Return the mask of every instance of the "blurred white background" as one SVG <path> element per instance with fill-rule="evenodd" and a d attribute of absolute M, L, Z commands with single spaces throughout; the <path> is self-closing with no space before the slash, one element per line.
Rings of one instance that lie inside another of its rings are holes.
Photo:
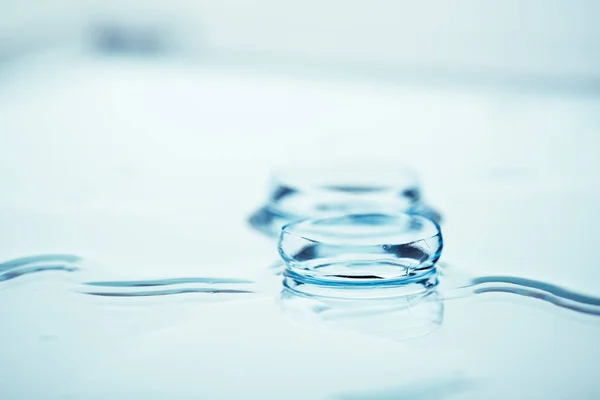
<path fill-rule="evenodd" d="M 97 28 L 112 27 L 134 36 L 136 31 L 155 32 L 169 50 L 204 57 L 239 58 L 262 62 L 273 61 L 310 64 L 345 63 L 352 68 L 397 69 L 401 71 L 455 74 L 479 74 L 499 78 L 505 75 L 529 78 L 560 79 L 587 79 L 598 90 L 600 59 L 598 48 L 600 32 L 597 21 L 600 14 L 600 4 L 594 0 L 511 0 L 500 2 L 465 0 L 452 1 L 428 0 L 419 2 L 379 0 L 367 2 L 333 0 L 280 2 L 271 0 L 173 1 L 138 1 L 58 0 L 50 2 L 38 0 L 3 0 L 0 4 L 0 54 L 18 53 L 25 49 L 92 33 Z"/>

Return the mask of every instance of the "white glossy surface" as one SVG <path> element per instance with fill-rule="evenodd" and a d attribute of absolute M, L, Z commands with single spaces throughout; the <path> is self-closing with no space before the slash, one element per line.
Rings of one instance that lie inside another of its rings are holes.
<path fill-rule="evenodd" d="M 257 273 L 275 259 L 274 244 L 247 229 L 244 218 L 265 198 L 268 172 L 279 163 L 330 157 L 389 157 L 418 169 L 428 199 L 444 213 L 445 260 L 475 271 L 514 274 L 546 280 L 599 296 L 596 253 L 599 228 L 600 97 L 541 97 L 530 94 L 466 92 L 267 75 L 159 60 L 88 59 L 46 60 L 16 67 L 4 76 L 0 95 L 1 259 L 46 252 L 73 252 L 104 264 L 103 274 L 151 277 L 193 273 Z M 398 343 L 352 334 L 325 333 L 289 325 L 269 298 L 194 308 L 186 301 L 185 314 L 176 303 L 135 314 L 133 326 L 118 327 L 133 317 L 125 312 L 108 312 L 102 304 L 91 307 L 55 284 L 26 282 L 2 291 L 2 336 L 0 388 L 11 398 L 224 398 L 392 398 L 411 392 L 410 398 L 594 398 L 600 395 L 597 383 L 599 321 L 569 317 L 533 300 L 513 303 L 508 297 L 492 295 L 447 304 L 443 328 L 426 338 Z M 460 389 L 417 395 L 434 378 Z"/>

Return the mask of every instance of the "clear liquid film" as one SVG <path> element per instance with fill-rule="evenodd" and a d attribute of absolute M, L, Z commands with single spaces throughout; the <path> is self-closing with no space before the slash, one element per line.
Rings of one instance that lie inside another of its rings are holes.
<path fill-rule="evenodd" d="M 493 348 L 483 339 L 497 337 L 499 328 L 508 336 L 529 326 L 530 332 L 511 337 L 510 348 L 525 355 L 523 363 L 537 365 L 539 361 L 527 357 L 543 357 L 542 347 L 531 345 L 530 339 L 549 329 L 559 330 L 551 336 L 570 334 L 572 339 L 584 341 L 600 333 L 600 320 L 573 307 L 560 308 L 549 296 L 583 307 L 597 307 L 598 299 L 539 282 L 517 281 L 508 277 L 490 277 L 465 281 L 457 268 L 442 265 L 438 285 L 425 292 L 411 294 L 397 290 L 375 298 L 310 294 L 283 287 L 276 268 L 252 278 L 193 277 L 129 280 L 94 279 L 93 262 L 69 255 L 44 255 L 3 262 L 0 295 L 3 302 L 2 319 L 7 325 L 1 336 L 5 342 L 12 336 L 12 345 L 1 350 L 3 360 L 13 360 L 13 369 L 4 376 L 17 378 L 26 368 L 35 376 L 36 385 L 28 389 L 14 381 L 6 384 L 4 391 L 42 399 L 42 391 L 96 399 L 111 395 L 121 399 L 129 391 L 156 398 L 185 397 L 186 393 L 208 393 L 217 397 L 238 398 L 245 393 L 260 393 L 263 398 L 283 396 L 290 398 L 342 399 L 393 398 L 444 398 L 451 395 L 461 399 L 492 398 L 497 391 L 507 396 L 551 394 L 560 383 L 562 393 L 586 395 L 571 382 L 588 378 L 589 372 L 567 371 L 553 386 L 534 381 L 516 391 L 523 378 L 521 367 L 508 371 L 500 362 L 508 346 L 499 340 Z M 569 348 L 558 348 L 554 356 L 571 363 L 586 362 L 596 355 L 574 344 Z M 486 285 L 519 287 L 524 297 L 485 292 Z M 55 367 L 41 376 L 42 370 L 26 362 L 26 354 L 35 355 L 40 366 L 55 360 Z M 313 384 L 296 388 L 292 394 L 282 382 L 311 377 Z M 219 384 L 224 378 L 246 374 L 252 380 L 242 380 L 236 388 Z M 273 364 L 262 364 L 259 374 L 250 369 L 265 354 L 271 354 Z M 162 380 L 143 383 L 149 373 L 166 368 Z M 105 376 L 116 384 L 99 386 L 92 376 Z M 556 367 L 551 364 L 541 366 L 540 373 L 556 374 Z M 190 377 L 207 367 L 213 372 L 194 380 Z M 408 369 L 398 377 L 396 369 L 400 365 Z M 352 364 L 351 359 L 361 358 L 361 365 Z M 351 375 L 355 382 L 345 381 Z M 568 314 L 552 311 L 567 310 Z"/>
<path fill-rule="evenodd" d="M 65 288 L 75 293 L 90 296 L 123 298 L 154 297 L 196 294 L 215 298 L 226 299 L 235 298 L 242 301 L 248 295 L 272 296 L 280 290 L 284 297 L 292 297 L 296 295 L 317 299 L 321 298 L 338 298 L 358 305 L 363 295 L 356 291 L 356 287 L 344 285 L 341 280 L 334 290 L 327 290 L 313 282 L 294 282 L 293 276 L 283 279 L 283 286 L 280 286 L 285 264 L 276 261 L 265 273 L 256 274 L 253 279 L 229 277 L 187 277 L 140 280 L 88 280 L 93 273 L 83 274 L 84 270 L 93 268 L 83 257 L 67 254 L 48 254 L 31 256 L 6 261 L 0 264 L 0 289 L 27 290 L 19 285 L 19 280 L 26 280 L 27 284 L 42 283 L 49 278 L 53 281 L 63 281 L 68 284 Z M 511 276 L 470 276 L 459 268 L 443 263 L 436 267 L 436 275 L 426 277 L 432 282 L 421 296 L 428 296 L 434 292 L 437 299 L 447 301 L 477 295 L 493 293 L 506 293 L 538 300 L 552 305 L 578 313 L 600 316 L 600 298 L 584 294 L 546 282 Z M 375 280 L 368 288 L 383 288 L 382 296 L 375 296 L 393 306 L 394 299 L 400 302 L 414 293 L 406 290 L 410 285 L 388 289 Z M 297 287 L 313 287 L 313 293 L 304 288 L 299 292 Z"/>

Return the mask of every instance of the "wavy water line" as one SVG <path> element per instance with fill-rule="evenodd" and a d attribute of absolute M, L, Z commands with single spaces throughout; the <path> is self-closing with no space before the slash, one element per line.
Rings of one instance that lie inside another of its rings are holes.
<path fill-rule="evenodd" d="M 484 276 L 471 279 L 474 286 L 489 284 L 502 284 L 515 285 L 523 289 L 531 289 L 545 292 L 555 297 L 564 299 L 578 303 L 600 307 L 600 298 L 579 293 L 554 284 L 536 280 L 518 277 L 508 276 Z"/>
<path fill-rule="evenodd" d="M 13 259 L 0 264 L 0 282 L 8 281 L 17 278 L 27 275 L 37 274 L 43 272 L 55 271 L 68 272 L 75 272 L 81 269 L 76 263 L 84 260 L 81 257 L 68 254 L 48 254 L 44 255 L 36 255 Z"/>
<path fill-rule="evenodd" d="M 82 262 L 83 258 L 75 255 L 67 254 L 43 254 L 39 255 L 29 256 L 13 259 L 0 263 L 0 272 L 6 271 L 12 269 L 27 265 L 34 264 L 49 262 L 62 262 L 68 264 L 72 264 Z"/>
<path fill-rule="evenodd" d="M 147 280 L 113 281 L 95 281 L 83 283 L 91 289 L 80 290 L 80 293 L 94 296 L 115 297 L 137 297 L 168 296 L 182 294 L 245 294 L 256 293 L 250 288 L 242 286 L 255 284 L 251 280 L 235 278 L 199 277 L 186 277 L 184 278 L 174 278 Z M 213 287 L 210 285 L 242 285 L 241 288 L 228 286 L 224 287 Z M 197 284 L 207 285 L 209 287 L 203 287 L 187 286 Z M 154 290 L 138 290 L 141 288 L 157 288 Z"/>
<path fill-rule="evenodd" d="M 96 281 L 84 282 L 77 292 L 83 294 L 108 297 L 136 297 L 169 296 L 181 294 L 247 294 L 256 293 L 252 286 L 254 282 L 250 280 L 237 278 L 207 277 L 185 277 L 181 278 L 172 278 L 148 280 Z M 80 264 L 84 261 L 82 257 L 70 254 L 41 254 L 12 259 L 0 264 L 0 283 L 24 276 L 53 271 L 72 273 L 81 270 Z M 150 291 L 149 288 L 157 288 Z"/>
<path fill-rule="evenodd" d="M 209 284 L 250 284 L 254 282 L 246 279 L 228 278 L 203 277 L 188 277 L 184 278 L 175 278 L 151 280 L 114 281 L 104 281 L 86 282 L 85 284 L 90 286 L 111 287 L 125 288 L 146 287 L 167 286 L 172 285 L 196 283 Z"/>
<path fill-rule="evenodd" d="M 13 270 L 0 274 L 0 282 L 6 281 L 26 275 L 43 272 L 54 271 L 75 272 L 80 270 L 80 268 L 72 266 L 58 264 L 56 265 L 49 265 L 26 267 L 28 268 L 23 267 L 15 270 Z"/>
<path fill-rule="evenodd" d="M 596 316 L 600 316 L 600 297 L 586 295 L 575 291 L 564 288 L 558 285 L 531 279 L 512 276 L 481 276 L 483 277 L 468 278 L 466 282 L 448 289 L 444 298 L 449 299 L 460 297 L 465 297 L 471 294 L 500 293 L 511 294 L 540 300 L 558 307 L 584 314 Z"/>
<path fill-rule="evenodd" d="M 555 296 L 547 293 L 516 287 L 498 287 L 475 288 L 474 290 L 475 294 L 492 293 L 504 293 L 513 294 L 525 297 L 534 298 L 568 310 L 589 315 L 600 316 L 600 308 L 592 306 L 592 307 L 572 302 L 566 299 Z"/>
<path fill-rule="evenodd" d="M 215 294 L 251 294 L 256 292 L 248 290 L 226 289 L 198 288 L 182 288 L 180 289 L 169 289 L 150 291 L 126 292 L 80 292 L 80 293 L 94 296 L 113 297 L 140 297 L 163 296 L 194 293 Z"/>
<path fill-rule="evenodd" d="M 561 308 L 590 315 L 600 316 L 600 297 L 586 295 L 554 284 L 536 280 L 512 276 L 487 276 L 464 278 L 463 282 L 444 290 L 446 299 L 466 296 L 470 294 L 503 293 L 538 299 Z M 79 293 L 96 296 L 115 297 L 134 297 L 167 296 L 182 294 L 246 294 L 257 293 L 253 288 L 245 286 L 255 284 L 251 280 L 236 278 L 202 277 L 185 277 L 149 280 L 111 281 L 91 281 L 83 283 L 87 288 Z M 79 263 L 83 262 L 83 258 L 72 254 L 42 254 L 13 259 L 0 263 L 0 283 L 29 275 L 54 271 L 70 273 L 80 271 Z M 273 271 L 280 272 L 284 264 L 280 262 L 271 267 Z M 454 274 L 442 265 L 442 277 Z M 210 287 L 181 287 L 194 284 L 208 285 Z M 209 285 L 235 285 L 215 288 Z M 141 288 L 157 288 L 157 290 L 136 290 Z M 237 285 L 244 285 L 239 289 Z"/>

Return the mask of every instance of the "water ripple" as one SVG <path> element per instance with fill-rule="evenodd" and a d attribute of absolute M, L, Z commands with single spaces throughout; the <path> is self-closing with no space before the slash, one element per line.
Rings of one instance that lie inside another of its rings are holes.
<path fill-rule="evenodd" d="M 44 254 L 40 255 L 28 256 L 14 259 L 0 263 L 0 272 L 23 266 L 48 262 L 61 262 L 71 264 L 83 261 L 81 257 L 75 255 L 67 254 Z"/>
<path fill-rule="evenodd" d="M 46 254 L 44 255 L 39 255 L 23 257 L 14 259 L 0 263 L 0 282 L 11 280 L 22 276 L 51 271 L 76 272 L 81 268 L 76 264 L 83 261 L 82 257 L 68 254 Z"/>
<path fill-rule="evenodd" d="M 113 281 L 95 281 L 83 283 L 87 288 L 79 292 L 88 295 L 110 297 L 136 297 L 169 296 L 173 295 L 194 293 L 199 294 L 246 294 L 255 293 L 251 286 L 254 282 L 246 279 L 230 278 L 202 277 L 187 277 L 183 278 L 174 278 L 147 280 Z M 139 288 L 158 288 L 154 290 L 139 290 Z M 215 287 L 212 285 L 229 285 L 224 287 Z M 205 287 L 197 287 L 198 284 L 205 285 Z"/>
<path fill-rule="evenodd" d="M 189 277 L 187 278 L 178 278 L 154 280 L 115 281 L 87 282 L 85 285 L 105 287 L 148 287 L 163 286 L 181 284 L 197 283 L 208 284 L 222 284 L 226 283 L 233 284 L 248 284 L 253 283 L 252 281 L 243 279 L 227 278 L 201 277 Z"/>
<path fill-rule="evenodd" d="M 477 286 L 487 284 L 501 284 L 518 286 L 525 291 L 528 289 L 544 292 L 549 296 L 552 296 L 566 300 L 587 305 L 596 306 L 600 307 L 600 298 L 591 296 L 569 290 L 560 286 L 540 281 L 525 278 L 508 276 L 484 276 L 472 279 L 472 284 Z M 477 289 L 481 292 L 490 292 L 495 290 L 494 287 L 481 287 Z"/>
<path fill-rule="evenodd" d="M 256 293 L 253 281 L 245 279 L 224 277 L 183 277 L 179 278 L 153 279 L 149 280 L 121 280 L 91 281 L 79 283 L 76 292 L 93 296 L 116 297 L 137 297 L 168 296 L 193 293 L 210 295 L 215 294 L 247 294 Z M 31 275 L 50 271 L 73 272 L 80 271 L 83 258 L 70 254 L 41 254 L 12 259 L 0 264 L 0 283 L 27 275 Z"/>
<path fill-rule="evenodd" d="M 559 307 L 580 313 L 596 316 L 600 316 L 600 297 L 591 296 L 568 289 L 558 285 L 536 280 L 513 276 L 480 276 L 482 277 L 467 278 L 459 284 L 450 284 L 445 296 L 448 299 L 466 296 L 470 294 L 504 293 L 537 299 Z"/>
<path fill-rule="evenodd" d="M 181 289 L 170 289 L 151 291 L 127 292 L 81 292 L 88 295 L 111 297 L 138 297 L 161 296 L 175 295 L 180 294 L 195 293 L 218 294 L 245 294 L 256 293 L 253 291 L 247 290 L 225 289 L 197 288 L 185 288 Z"/>
<path fill-rule="evenodd" d="M 0 282 L 10 280 L 25 275 L 41 272 L 53 271 L 57 271 L 74 272 L 80 270 L 80 268 L 72 266 L 58 264 L 56 265 L 47 265 L 39 266 L 25 267 L 10 271 L 0 274 Z"/>

